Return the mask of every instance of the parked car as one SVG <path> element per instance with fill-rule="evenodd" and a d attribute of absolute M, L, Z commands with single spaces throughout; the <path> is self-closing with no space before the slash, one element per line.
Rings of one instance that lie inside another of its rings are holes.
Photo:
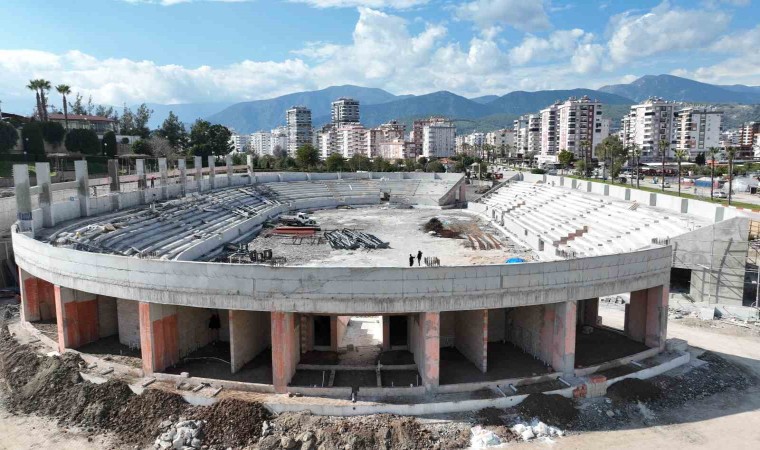
<path fill-rule="evenodd" d="M 727 193 L 722 191 L 717 191 L 712 195 L 716 198 L 720 198 L 723 199 L 728 197 Z"/>

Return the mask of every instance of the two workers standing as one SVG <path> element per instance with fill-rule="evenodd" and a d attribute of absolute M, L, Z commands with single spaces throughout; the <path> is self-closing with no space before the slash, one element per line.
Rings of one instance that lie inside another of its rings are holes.
<path fill-rule="evenodd" d="M 420 249 L 417 254 L 417 258 L 418 266 L 421 266 L 422 253 Z M 413 267 L 415 258 L 411 253 L 409 256 L 409 266 L 412 267 Z"/>

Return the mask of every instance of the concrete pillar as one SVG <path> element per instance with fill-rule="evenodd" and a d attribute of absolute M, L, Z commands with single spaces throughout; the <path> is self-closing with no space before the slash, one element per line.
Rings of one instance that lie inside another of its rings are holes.
<path fill-rule="evenodd" d="M 296 324 L 296 317 L 295 313 L 273 311 L 271 315 L 272 368 L 273 372 L 273 382 L 274 388 L 277 393 L 283 393 L 287 392 L 287 387 L 292 378 L 295 373 L 297 364 L 299 359 L 299 328 Z"/>
<path fill-rule="evenodd" d="M 469 360 L 484 374 L 487 370 L 488 327 L 488 310 L 483 309 L 479 310 L 455 311 L 455 345 L 458 351 Z"/>
<path fill-rule="evenodd" d="M 164 200 L 168 199 L 168 175 L 167 158 L 159 158 L 158 161 L 160 177 L 161 194 L 161 198 Z"/>
<path fill-rule="evenodd" d="M 55 223 L 51 208 L 52 200 L 52 196 L 50 170 L 50 164 L 47 162 L 36 162 L 35 166 L 37 185 L 40 189 L 38 201 L 39 206 L 42 212 L 43 220 L 43 227 L 48 228 L 54 226 Z"/>
<path fill-rule="evenodd" d="M 203 185 L 202 180 L 203 182 L 202 167 L 202 157 L 198 156 L 194 156 L 194 178 L 197 184 L 197 188 L 198 192 L 203 192 Z"/>
<path fill-rule="evenodd" d="M 576 329 L 577 306 L 575 301 L 554 304 L 554 321 L 553 326 L 554 332 L 554 336 L 552 348 L 552 367 L 557 371 L 569 376 L 574 374 L 575 356 Z"/>
<path fill-rule="evenodd" d="M 233 161 L 232 156 L 231 154 L 227 154 L 225 158 L 226 167 L 228 182 L 228 186 L 232 186 L 233 166 Z"/>
<path fill-rule="evenodd" d="M 77 160 L 74 162 L 75 168 L 75 176 L 77 183 L 78 196 L 80 207 L 80 217 L 88 217 L 90 214 L 90 205 L 89 186 L 88 169 L 86 160 Z"/>
<path fill-rule="evenodd" d="M 177 314 L 175 308 L 153 303 L 140 302 L 138 308 L 140 331 L 140 341 L 142 357 L 143 371 L 147 375 L 160 371 L 179 362 L 179 336 L 177 324 Z"/>
<path fill-rule="evenodd" d="M 330 318 L 330 347 L 332 352 L 337 352 L 340 342 L 338 330 L 339 325 L 338 320 L 338 316 L 332 315 Z"/>
<path fill-rule="evenodd" d="M 44 320 L 51 320 L 56 318 L 54 286 L 45 280 L 37 278 L 22 269 L 19 269 L 19 282 L 21 302 L 21 319 L 28 322 Z"/>
<path fill-rule="evenodd" d="M 414 359 L 421 377 L 422 383 L 428 391 L 435 391 L 439 385 L 440 365 L 440 313 L 436 312 L 424 312 L 409 317 L 411 331 L 410 336 Z"/>
<path fill-rule="evenodd" d="M 382 350 L 387 351 L 391 350 L 390 329 L 390 316 L 384 315 L 381 316 L 382 324 Z"/>
<path fill-rule="evenodd" d="M 120 209 L 119 198 L 120 191 L 119 168 L 119 163 L 117 159 L 110 159 L 107 163 L 108 174 L 109 180 L 109 191 L 111 195 L 112 210 L 115 211 Z"/>
<path fill-rule="evenodd" d="M 624 332 L 630 339 L 643 343 L 645 340 L 646 332 L 647 310 L 647 289 L 643 290 L 630 292 L 630 299 L 629 303 L 625 305 Z"/>
<path fill-rule="evenodd" d="M 147 203 L 146 198 L 146 190 L 147 186 L 146 182 L 145 161 L 144 159 L 138 159 L 135 161 L 136 165 L 136 172 L 137 178 L 138 190 L 140 194 L 141 203 L 143 204 Z"/>
<path fill-rule="evenodd" d="M 269 312 L 229 310 L 230 349 L 231 355 L 231 372 L 235 373 L 259 354 L 270 346 L 271 336 L 271 321 Z"/>
<path fill-rule="evenodd" d="M 183 196 L 186 194 L 186 185 L 187 181 L 186 172 L 186 162 L 184 158 L 181 158 L 177 161 L 179 173 L 180 195 Z"/>
<path fill-rule="evenodd" d="M 300 328 L 300 351 L 302 354 L 313 350 L 314 340 L 314 320 L 312 315 L 308 314 L 299 314 Z"/>
<path fill-rule="evenodd" d="M 597 298 L 583 300 L 580 304 L 582 305 L 582 310 L 579 315 L 580 323 L 581 325 L 585 325 L 596 326 L 598 321 L 599 299 Z"/>
<path fill-rule="evenodd" d="M 247 171 L 249 178 L 249 183 L 253 185 L 254 179 L 254 178 L 253 155 L 251 154 L 247 154 L 246 159 Z"/>
<path fill-rule="evenodd" d="M 21 231 L 32 231 L 33 222 L 32 219 L 32 206 L 30 190 L 30 182 L 27 164 L 13 164 L 13 170 L 14 186 L 16 202 L 17 218 Z"/>
<path fill-rule="evenodd" d="M 646 315 L 645 338 L 644 344 L 652 348 L 658 348 L 664 351 L 667 331 L 667 318 L 669 298 L 669 286 L 665 285 L 647 289 L 647 306 Z"/>
<path fill-rule="evenodd" d="M 55 285 L 54 292 L 58 337 L 58 344 L 59 352 L 63 352 L 67 349 L 75 349 L 81 346 L 99 339 L 98 303 L 96 295 L 61 286 Z"/>
<path fill-rule="evenodd" d="M 215 179 L 215 158 L 212 154 L 212 156 L 208 156 L 209 177 L 209 181 L 210 189 L 214 189 L 216 188 Z"/>

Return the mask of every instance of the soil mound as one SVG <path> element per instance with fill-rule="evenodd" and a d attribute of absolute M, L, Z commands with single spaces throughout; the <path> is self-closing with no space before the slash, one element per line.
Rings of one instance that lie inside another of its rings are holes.
<path fill-rule="evenodd" d="M 257 442 L 262 433 L 262 426 L 265 421 L 271 420 L 272 415 L 261 403 L 244 401 L 232 399 L 224 399 L 208 407 L 193 408 L 188 414 L 192 419 L 205 421 L 204 428 L 204 445 L 228 447 L 244 447 Z"/>
<path fill-rule="evenodd" d="M 612 399 L 619 402 L 637 402 L 635 401 L 647 402 L 656 400 L 662 397 L 662 391 L 659 387 L 648 381 L 632 378 L 628 378 L 617 382 L 608 387 L 607 392 L 607 396 Z"/>
<path fill-rule="evenodd" d="M 166 420 L 175 421 L 188 410 L 189 404 L 179 395 L 155 389 L 144 390 L 141 395 L 133 395 L 122 407 L 118 409 L 110 422 L 110 430 L 116 432 L 126 443 L 142 444 L 155 438 L 161 430 L 161 423 Z"/>
<path fill-rule="evenodd" d="M 578 411 L 575 407 L 574 401 L 560 395 L 554 394 L 544 394 L 539 393 L 530 395 L 518 405 L 518 409 L 523 417 L 527 419 L 537 418 L 547 424 L 562 428 L 572 427 L 578 417 Z"/>
<path fill-rule="evenodd" d="M 423 228 L 426 232 L 431 232 L 440 233 L 445 228 L 443 224 L 437 217 L 433 217 L 426 222 Z"/>

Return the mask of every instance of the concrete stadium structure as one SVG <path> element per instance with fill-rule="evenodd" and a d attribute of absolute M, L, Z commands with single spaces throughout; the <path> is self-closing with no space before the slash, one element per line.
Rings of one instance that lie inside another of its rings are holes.
<path fill-rule="evenodd" d="M 325 393 L 294 384 L 294 376 L 319 369 L 336 370 L 328 364 L 312 364 L 303 358 L 324 342 L 335 351 L 349 316 L 381 315 L 383 351 L 404 350 L 410 361 L 377 363 L 377 385 L 360 386 L 359 392 L 377 396 L 466 391 L 490 386 L 584 376 L 615 362 L 595 357 L 596 346 L 612 342 L 627 349 L 611 358 L 616 361 L 649 358 L 665 349 L 670 270 L 673 263 L 672 245 L 644 240 L 629 248 L 570 256 L 571 245 L 560 234 L 576 229 L 573 223 L 559 231 L 518 227 L 517 218 L 508 223 L 508 199 L 496 201 L 501 190 L 512 191 L 518 183 L 502 187 L 480 203 L 469 205 L 470 210 L 505 228 L 505 232 L 530 243 L 533 235 L 550 236 L 534 242 L 543 260 L 535 263 L 428 267 L 305 267 L 223 263 L 208 261 L 222 246 L 249 241 L 266 221 L 288 211 L 346 206 L 358 207 L 396 201 L 422 208 L 447 208 L 465 204 L 464 178 L 456 174 L 396 173 L 253 173 L 234 173 L 230 160 L 221 175 L 212 167 L 207 176 L 199 171 L 188 174 L 181 159 L 177 176 L 169 177 L 166 160 L 159 160 L 158 186 L 148 187 L 143 163 L 139 160 L 136 190 L 123 187 L 116 161 L 110 163 L 110 191 L 94 198 L 89 192 L 86 162 L 76 161 L 77 195 L 55 203 L 48 164 L 37 164 L 37 186 L 30 187 L 26 165 L 14 166 L 18 218 L 11 238 L 20 275 L 23 322 L 55 321 L 59 350 L 78 349 L 113 335 L 121 346 L 139 350 L 143 374 L 159 374 L 182 364 L 185 357 L 214 342 L 222 342 L 229 353 L 229 374 L 250 374 L 237 379 L 265 392 Z M 598 324 L 598 298 L 630 292 L 624 330 L 613 333 Z M 393 370 L 412 371 L 412 378 L 395 377 Z M 575 331 L 584 328 L 595 328 L 594 338 Z M 219 318 L 218 327 L 209 327 L 209 316 Z M 537 179 L 545 188 L 556 180 Z M 387 385 L 385 377 L 400 381 Z"/>

